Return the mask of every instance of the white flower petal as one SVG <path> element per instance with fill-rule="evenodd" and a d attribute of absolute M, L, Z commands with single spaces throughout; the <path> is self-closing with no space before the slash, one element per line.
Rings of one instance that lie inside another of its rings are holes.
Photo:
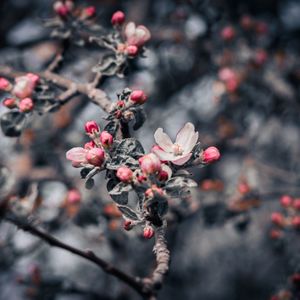
<path fill-rule="evenodd" d="M 156 149 L 158 150 L 153 150 L 153 152 L 161 159 L 159 160 L 166 161 L 171 161 L 176 160 L 177 157 L 172 153 L 168 153 L 162 150 Z"/>
<path fill-rule="evenodd" d="M 128 39 L 132 37 L 134 34 L 135 36 L 136 26 L 134 22 L 129 22 L 126 26 L 124 32 L 124 33 L 126 37 L 126 39 Z"/>
<path fill-rule="evenodd" d="M 182 165 L 186 163 L 190 158 L 192 155 L 192 153 L 188 153 L 186 154 L 185 154 L 181 156 L 179 156 L 181 157 L 177 159 L 171 162 L 174 164 L 177 165 Z"/>
<path fill-rule="evenodd" d="M 161 165 L 162 170 L 166 172 L 168 174 L 168 178 L 171 178 L 172 174 L 172 170 L 168 165 L 164 164 Z"/>
<path fill-rule="evenodd" d="M 154 138 L 156 142 L 164 151 L 169 152 L 173 152 L 173 144 L 170 138 L 167 134 L 164 133 L 162 128 L 158 128 L 154 134 Z"/>
<path fill-rule="evenodd" d="M 86 162 L 86 158 L 87 150 L 81 147 L 75 147 L 66 152 L 66 158 L 69 160 L 79 163 L 84 163 Z"/>
<path fill-rule="evenodd" d="M 176 137 L 176 141 L 175 143 L 179 144 L 183 149 L 185 153 L 187 153 L 191 151 L 197 142 L 198 138 L 198 132 L 195 132 L 195 129 L 193 124 L 189 122 L 184 125 L 184 126 L 178 133 Z"/>

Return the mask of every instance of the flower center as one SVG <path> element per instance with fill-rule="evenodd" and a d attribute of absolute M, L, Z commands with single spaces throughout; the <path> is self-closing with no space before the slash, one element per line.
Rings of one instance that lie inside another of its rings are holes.
<path fill-rule="evenodd" d="M 183 154 L 183 150 L 181 146 L 177 144 L 174 144 L 173 147 L 173 151 L 176 156 L 182 155 Z"/>

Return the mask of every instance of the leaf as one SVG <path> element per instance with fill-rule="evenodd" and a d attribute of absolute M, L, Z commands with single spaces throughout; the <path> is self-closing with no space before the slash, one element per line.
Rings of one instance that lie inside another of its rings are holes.
<path fill-rule="evenodd" d="M 132 169 L 136 169 L 139 165 L 138 161 L 132 157 L 127 155 L 117 155 L 119 156 L 114 156 L 110 163 L 108 163 L 106 167 L 111 170 L 116 170 L 120 167 L 125 165 L 126 166 Z"/>
<path fill-rule="evenodd" d="M 115 135 L 116 134 L 118 130 L 120 125 L 119 126 L 119 122 L 118 122 L 114 120 L 110 122 L 105 126 L 104 131 L 106 131 L 113 135 L 114 137 Z"/>
<path fill-rule="evenodd" d="M 129 207 L 124 205 L 117 205 L 118 208 L 127 219 L 130 219 L 136 221 L 140 220 L 140 219 L 137 213 Z"/>
<path fill-rule="evenodd" d="M 132 186 L 129 184 L 128 184 L 121 182 L 115 184 L 116 181 L 112 179 L 113 180 L 109 180 L 107 184 L 107 189 L 109 193 L 109 194 L 115 202 L 122 205 L 128 203 L 128 192 L 132 190 Z"/>
<path fill-rule="evenodd" d="M 1 128 L 4 134 L 5 135 L 11 137 L 17 137 L 21 135 L 21 133 L 25 126 L 26 120 L 26 115 L 17 111 L 12 111 L 2 115 L 0 121 Z"/>
<path fill-rule="evenodd" d="M 146 119 L 146 115 L 143 109 L 141 108 L 136 108 L 133 110 L 135 119 L 134 122 L 133 128 L 134 130 L 138 130 L 144 123 Z"/>
<path fill-rule="evenodd" d="M 137 158 L 141 156 L 145 153 L 143 148 L 140 142 L 134 138 L 126 138 L 128 139 L 123 139 L 117 147 L 115 153 L 115 155 L 126 155 L 130 154 L 132 157 Z"/>
<path fill-rule="evenodd" d="M 94 179 L 92 178 L 90 178 L 86 180 L 85 185 L 86 189 L 92 189 L 94 185 Z"/>
<path fill-rule="evenodd" d="M 189 178 L 183 177 L 173 177 L 167 182 L 165 188 L 168 194 L 171 196 L 175 197 L 180 196 L 184 196 L 189 193 L 190 188 L 192 188 L 197 187 L 197 183 L 193 180 Z"/>
<path fill-rule="evenodd" d="M 157 215 L 160 217 L 162 217 L 167 213 L 168 209 L 168 202 L 166 197 L 162 196 L 157 193 L 155 193 L 154 197 L 149 201 L 146 202 L 146 205 L 147 209 L 151 211 L 151 214 L 156 215 Z"/>

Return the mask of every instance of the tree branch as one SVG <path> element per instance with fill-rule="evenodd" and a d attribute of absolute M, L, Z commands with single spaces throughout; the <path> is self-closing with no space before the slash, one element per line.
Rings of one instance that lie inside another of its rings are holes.
<path fill-rule="evenodd" d="M 81 84 L 83 83 L 77 83 L 60 75 L 59 75 L 47 70 L 42 72 L 36 72 L 36 74 L 48 81 L 62 88 L 65 88 L 67 91 L 65 95 L 60 97 L 59 101 L 65 101 L 65 98 L 78 92 L 89 97 L 91 101 L 98 105 L 105 111 L 109 113 L 111 110 L 112 104 L 107 95 L 104 91 L 95 87 L 94 84 L 87 83 Z M 19 72 L 12 70 L 12 68 L 5 66 L 0 66 L 0 75 L 5 77 L 13 78 L 24 75 L 27 73 Z"/>
<path fill-rule="evenodd" d="M 170 260 L 170 252 L 167 247 L 167 244 L 165 236 L 166 232 L 166 221 L 163 226 L 156 228 L 155 240 L 155 244 L 153 250 L 156 256 L 156 261 L 157 265 L 152 274 L 147 278 L 143 278 L 144 288 L 145 291 L 151 291 L 151 296 L 148 298 L 152 300 L 156 299 L 155 292 L 160 289 L 169 270 Z"/>
<path fill-rule="evenodd" d="M 64 243 L 56 238 L 52 236 L 48 233 L 35 227 L 29 223 L 17 218 L 17 217 L 8 215 L 3 219 L 15 225 L 19 228 L 41 239 L 46 242 L 51 246 L 63 249 L 74 254 L 92 262 L 102 269 L 105 272 L 117 278 L 130 286 L 135 290 L 142 295 L 146 295 L 148 293 L 143 291 L 143 284 L 139 278 L 129 275 L 100 258 L 95 255 L 93 251 L 89 250 L 84 251 Z"/>

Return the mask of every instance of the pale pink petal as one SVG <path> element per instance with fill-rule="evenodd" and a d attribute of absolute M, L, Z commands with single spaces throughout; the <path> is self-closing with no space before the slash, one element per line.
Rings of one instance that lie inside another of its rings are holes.
<path fill-rule="evenodd" d="M 172 170 L 168 165 L 164 164 L 161 165 L 162 170 L 166 172 L 168 174 L 168 178 L 171 178 L 172 174 Z"/>
<path fill-rule="evenodd" d="M 180 145 L 183 149 L 185 153 L 187 153 L 191 151 L 197 142 L 198 138 L 198 132 L 195 132 L 195 129 L 193 124 L 189 122 L 184 125 L 184 126 L 178 133 L 176 137 L 176 141 L 175 143 Z"/>
<path fill-rule="evenodd" d="M 135 34 L 136 28 L 136 26 L 134 22 L 129 22 L 126 26 L 124 32 L 125 36 L 128 42 L 128 39 L 132 38 Z"/>
<path fill-rule="evenodd" d="M 172 153 L 168 153 L 162 150 L 156 149 L 158 150 L 153 150 L 153 152 L 161 159 L 159 160 L 166 161 L 172 161 L 176 159 L 176 156 Z"/>
<path fill-rule="evenodd" d="M 177 165 L 182 165 L 184 164 L 191 158 L 192 154 L 193 153 L 188 153 L 186 154 L 185 154 L 181 156 L 179 156 L 181 157 L 177 159 L 171 162 L 174 164 Z"/>
<path fill-rule="evenodd" d="M 77 163 L 84 163 L 86 162 L 86 158 L 87 150 L 81 147 L 75 147 L 66 152 L 66 157 L 67 159 Z"/>
<path fill-rule="evenodd" d="M 156 142 L 164 151 L 169 152 L 173 152 L 173 144 L 170 138 L 167 134 L 164 133 L 162 128 L 158 128 L 154 134 L 154 138 Z"/>
<path fill-rule="evenodd" d="M 141 25 L 136 28 L 136 34 L 135 32 L 137 42 L 137 46 L 141 46 L 147 42 L 151 37 L 151 33 L 150 32 L 145 26 Z"/>

